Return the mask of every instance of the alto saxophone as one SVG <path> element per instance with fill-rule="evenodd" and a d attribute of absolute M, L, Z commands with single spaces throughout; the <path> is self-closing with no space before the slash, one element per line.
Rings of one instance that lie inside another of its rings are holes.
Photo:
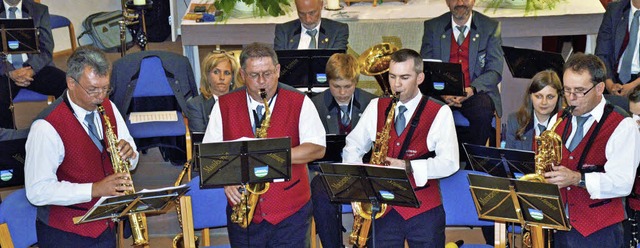
<path fill-rule="evenodd" d="M 575 107 L 573 106 L 569 106 L 564 110 L 562 115 L 554 124 L 551 128 L 544 131 L 540 135 L 535 137 L 537 147 L 534 159 L 535 163 L 535 173 L 525 175 L 518 180 L 547 183 L 547 182 L 543 174 L 552 170 L 551 166 L 560 164 L 562 157 L 562 137 L 554 131 L 563 120 L 571 115 L 571 113 Z M 528 226 L 529 232 L 525 232 L 523 235 L 523 242 L 526 247 L 533 247 L 538 248 L 547 247 L 544 230 L 538 226 Z"/>
<path fill-rule="evenodd" d="M 108 147 L 111 149 L 110 156 L 114 172 L 115 173 L 126 173 L 130 176 L 130 164 L 128 160 L 126 160 L 119 156 L 118 142 L 118 138 L 115 133 L 111 124 L 109 118 L 105 112 L 104 107 L 98 104 L 98 110 L 103 118 L 105 129 L 105 139 L 108 143 Z M 134 246 L 145 246 L 149 244 L 148 235 L 148 231 L 145 214 L 140 213 L 130 214 L 129 216 Z M 127 195 L 135 193 L 135 190 L 130 190 L 123 192 Z"/>
<path fill-rule="evenodd" d="M 260 195 L 266 193 L 269 188 L 269 182 L 264 183 L 248 184 L 241 189 L 242 196 L 241 197 L 241 202 L 232 207 L 232 213 L 230 217 L 231 221 L 239 225 L 243 228 L 247 228 L 251 222 L 254 214 L 255 208 L 258 202 Z M 265 116 L 261 123 L 260 127 L 256 128 L 255 135 L 256 138 L 266 138 L 268 129 L 270 126 L 270 122 L 271 114 L 268 101 L 267 100 L 267 94 L 265 89 L 260 89 L 260 97 L 262 98 L 265 109 Z"/>
<path fill-rule="evenodd" d="M 367 241 L 372 220 L 372 207 L 371 203 L 351 202 L 354 215 L 354 221 L 352 231 L 349 237 L 349 243 L 354 246 L 360 247 L 364 247 Z M 398 92 L 394 95 L 392 95 L 392 101 L 382 130 L 376 134 L 376 138 L 372 153 L 370 164 L 385 165 L 388 149 L 388 143 L 390 136 L 391 127 L 395 114 L 395 109 L 398 99 Z M 387 205 L 383 203 L 380 206 L 380 211 L 375 215 L 374 220 L 382 216 L 386 210 Z"/>

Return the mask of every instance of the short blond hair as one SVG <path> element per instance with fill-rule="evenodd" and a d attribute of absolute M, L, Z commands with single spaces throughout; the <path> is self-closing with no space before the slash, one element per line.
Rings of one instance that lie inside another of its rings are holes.
<path fill-rule="evenodd" d="M 201 94 L 207 99 L 211 98 L 213 95 L 210 84 L 207 81 L 209 73 L 219 64 L 223 61 L 227 60 L 231 65 L 232 73 L 232 77 L 230 85 L 230 90 L 239 87 L 236 83 L 237 76 L 239 67 L 237 59 L 231 54 L 223 51 L 221 52 L 211 52 L 202 60 L 201 65 L 201 69 L 200 90 Z"/>
<path fill-rule="evenodd" d="M 357 59 L 353 56 L 348 54 L 336 53 L 331 56 L 328 61 L 325 70 L 328 81 L 335 80 L 348 80 L 357 83 L 359 79 L 360 74 Z"/>

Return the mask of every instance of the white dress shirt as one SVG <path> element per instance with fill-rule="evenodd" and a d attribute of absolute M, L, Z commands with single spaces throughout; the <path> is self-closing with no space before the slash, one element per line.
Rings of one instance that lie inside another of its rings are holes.
<path fill-rule="evenodd" d="M 629 117 L 624 119 L 618 125 L 606 143 L 605 154 L 607 161 L 604 166 L 605 172 L 585 173 L 585 181 L 586 187 L 592 199 L 602 199 L 620 197 L 624 197 L 630 194 L 635 180 L 636 171 L 637 167 L 640 162 L 640 133 L 635 122 Z M 583 125 L 584 134 L 586 135 L 591 126 L 602 119 L 606 102 L 603 96 L 600 102 L 591 112 L 583 115 L 591 114 L 591 116 Z M 565 145 L 568 147 L 577 129 L 573 127 Z M 572 117 L 572 127 L 577 125 L 576 117 Z"/>
<path fill-rule="evenodd" d="M 311 29 L 306 29 L 301 23 L 301 29 L 300 38 L 298 46 L 298 50 L 309 49 L 309 44 L 311 40 L 311 36 L 307 34 L 307 30 L 312 30 L 314 29 L 318 31 L 315 36 L 316 43 L 316 47 L 319 47 L 318 39 L 320 32 L 321 21 L 320 20 L 318 24 L 315 28 Z"/>
<path fill-rule="evenodd" d="M 50 123 L 42 118 L 33 122 L 25 146 L 26 150 L 25 167 L 25 186 L 28 199 L 33 204 L 38 206 L 49 205 L 55 205 L 66 206 L 91 201 L 92 183 L 76 183 L 58 180 L 56 173 L 65 156 L 65 150 L 63 142 L 59 135 Z M 138 162 L 139 156 L 136 146 L 121 115 L 114 104 L 111 103 L 116 121 L 117 127 L 118 138 L 126 140 L 136 152 L 136 159 L 130 159 L 131 169 L 135 169 Z M 68 121 L 79 121 L 83 127 L 85 132 L 88 134 L 88 129 L 87 125 L 84 121 L 85 116 L 88 112 L 74 103 L 68 98 L 77 119 Z M 100 115 L 96 111 L 94 120 L 100 136 L 103 135 Z"/>
<path fill-rule="evenodd" d="M 456 172 L 459 168 L 459 153 L 457 139 L 454 122 L 451 110 L 448 106 L 444 105 L 440 109 L 436 115 L 427 136 L 426 142 L 428 150 L 436 152 L 436 156 L 432 158 L 412 160 L 410 161 L 416 186 L 420 187 L 425 185 L 428 179 L 435 179 L 449 176 Z M 362 158 L 364 154 L 371 150 L 372 142 L 376 140 L 378 113 L 377 109 L 379 97 L 371 101 L 363 113 L 358 123 L 346 138 L 346 144 L 342 154 L 344 163 L 362 163 Z M 399 106 L 404 105 L 408 110 L 404 113 L 407 125 L 411 122 L 410 120 L 418 105 L 422 95 L 419 94 L 405 104 L 398 102 L 396 109 L 396 114 Z"/>
<path fill-rule="evenodd" d="M 326 147 L 326 132 L 315 107 L 311 100 L 305 95 L 302 106 L 298 123 L 300 144 L 307 143 L 311 143 L 325 147 Z M 203 139 L 203 143 L 210 143 L 223 141 L 223 128 L 220 108 L 220 104 L 216 103 L 213 108 L 207 128 Z M 247 94 L 248 115 L 252 124 L 254 123 L 253 111 L 260 105 L 264 105 L 262 103 L 251 99 L 251 97 Z M 271 111 L 277 106 L 278 94 L 276 94 L 272 99 L 269 104 Z M 285 102 L 282 104 L 286 104 L 286 98 Z"/>

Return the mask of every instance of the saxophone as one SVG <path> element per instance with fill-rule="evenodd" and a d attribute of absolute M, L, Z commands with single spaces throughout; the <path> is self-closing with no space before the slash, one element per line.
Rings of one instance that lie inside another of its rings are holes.
<path fill-rule="evenodd" d="M 364 247 L 367 241 L 372 220 L 372 207 L 371 203 L 351 202 L 354 215 L 354 219 L 352 231 L 349 236 L 349 243 L 354 246 L 360 247 Z M 391 130 L 391 126 L 395 115 L 395 109 L 398 99 L 398 92 L 394 95 L 392 95 L 392 101 L 382 130 L 376 134 L 376 140 L 372 152 L 370 164 L 385 165 L 388 149 L 389 134 Z M 386 212 L 387 205 L 384 203 L 380 205 L 380 211 L 375 215 L 375 219 L 379 218 Z"/>
<path fill-rule="evenodd" d="M 258 202 L 260 195 L 266 193 L 269 188 L 269 182 L 264 183 L 247 184 L 240 190 L 242 194 L 241 198 L 241 202 L 232 207 L 232 213 L 230 217 L 231 221 L 239 225 L 243 228 L 247 228 L 251 222 L 254 214 L 255 208 Z M 256 138 L 266 138 L 268 129 L 270 126 L 271 113 L 269 108 L 269 104 L 267 100 L 267 94 L 265 89 L 260 89 L 260 95 L 263 101 L 265 108 L 265 116 L 261 123 L 260 127 L 256 128 L 255 135 Z"/>
<path fill-rule="evenodd" d="M 104 107 L 98 104 L 98 111 L 103 118 L 105 129 L 105 139 L 108 143 L 108 147 L 111 149 L 110 156 L 114 171 L 114 173 L 126 173 L 130 175 L 130 170 L 129 172 L 130 165 L 129 161 L 124 159 L 118 155 L 119 150 L 117 147 L 118 139 L 111 125 L 109 118 L 105 112 Z M 145 214 L 139 213 L 129 215 L 129 219 L 132 231 L 133 245 L 136 246 L 146 246 L 149 244 L 147 224 Z M 135 193 L 135 190 L 132 190 L 123 192 L 127 195 Z"/>
<path fill-rule="evenodd" d="M 535 163 L 535 173 L 525 175 L 518 180 L 547 183 L 544 174 L 544 173 L 552 170 L 551 166 L 560 164 L 562 157 L 562 137 L 554 131 L 563 120 L 571 115 L 571 113 L 575 107 L 573 106 L 569 106 L 564 110 L 562 115 L 554 124 L 551 128 L 544 131 L 540 135 L 535 137 L 537 147 L 534 159 Z M 531 247 L 540 248 L 545 247 L 546 242 L 544 230 L 538 226 L 528 226 L 529 232 L 525 232 L 523 235 L 523 244 L 527 247 Z"/>

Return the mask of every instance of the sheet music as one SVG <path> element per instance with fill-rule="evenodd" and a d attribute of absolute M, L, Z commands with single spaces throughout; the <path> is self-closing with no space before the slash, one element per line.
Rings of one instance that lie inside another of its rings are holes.
<path fill-rule="evenodd" d="M 151 122 L 173 122 L 178 120 L 177 111 L 154 111 L 152 112 L 134 112 L 130 113 L 129 120 L 131 124 Z"/>
<path fill-rule="evenodd" d="M 396 167 L 381 165 L 372 164 L 360 163 L 332 163 L 335 164 L 340 165 L 357 166 L 364 166 L 380 168 L 391 169 L 404 170 L 406 169 Z"/>

